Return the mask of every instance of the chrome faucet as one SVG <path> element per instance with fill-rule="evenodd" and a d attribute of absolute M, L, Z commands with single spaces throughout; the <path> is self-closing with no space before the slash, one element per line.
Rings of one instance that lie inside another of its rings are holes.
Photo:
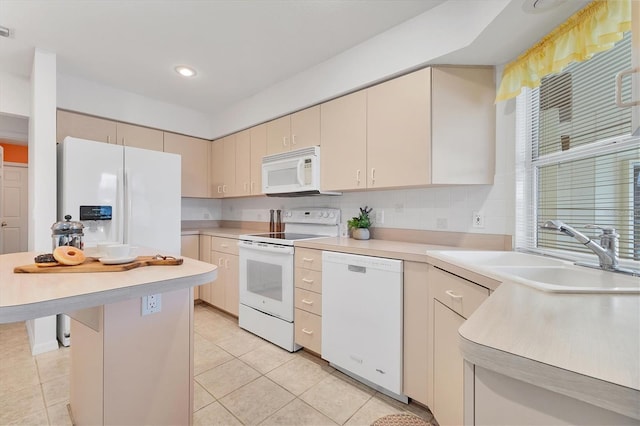
<path fill-rule="evenodd" d="M 583 244 L 594 252 L 598 256 L 600 269 L 611 271 L 618 271 L 622 272 L 618 266 L 619 252 L 619 235 L 614 227 L 591 225 L 585 225 L 586 228 L 602 230 L 601 239 L 599 244 L 570 226 L 558 220 L 549 220 L 539 227 L 542 229 L 554 230 L 574 238 L 579 242 Z M 593 267 L 594 265 L 578 262 L 576 264 Z"/>

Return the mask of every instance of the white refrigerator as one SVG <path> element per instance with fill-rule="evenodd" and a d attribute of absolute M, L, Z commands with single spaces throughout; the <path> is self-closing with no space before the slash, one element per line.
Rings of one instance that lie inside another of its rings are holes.
<path fill-rule="evenodd" d="M 63 220 L 65 215 L 71 215 L 73 221 L 81 221 L 84 226 L 84 247 L 95 247 L 100 241 L 110 241 L 151 248 L 163 255 L 180 255 L 181 217 L 181 160 L 180 155 L 67 137 L 57 146 L 58 188 L 58 220 Z M 58 315 L 58 338 L 66 347 L 69 343 L 69 317 Z"/>

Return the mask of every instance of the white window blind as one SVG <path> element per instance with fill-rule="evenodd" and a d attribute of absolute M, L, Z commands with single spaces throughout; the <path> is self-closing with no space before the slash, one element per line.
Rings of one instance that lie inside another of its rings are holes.
<path fill-rule="evenodd" d="M 620 258 L 640 260 L 640 140 L 631 138 L 631 110 L 617 107 L 615 103 L 615 76 L 619 71 L 631 68 L 631 34 L 627 33 L 623 39 L 611 50 L 597 54 L 590 60 L 570 65 L 561 73 L 544 78 L 539 88 L 524 91 L 517 100 L 517 131 L 521 142 L 517 151 L 517 187 L 516 202 L 519 208 L 517 214 L 516 245 L 521 248 L 540 250 L 561 250 L 590 253 L 592 252 L 573 238 L 538 228 L 546 220 L 559 219 L 596 240 L 600 231 L 583 228 L 588 224 L 615 227 L 620 236 Z M 623 99 L 631 96 L 631 84 L 629 78 L 622 86 Z"/>

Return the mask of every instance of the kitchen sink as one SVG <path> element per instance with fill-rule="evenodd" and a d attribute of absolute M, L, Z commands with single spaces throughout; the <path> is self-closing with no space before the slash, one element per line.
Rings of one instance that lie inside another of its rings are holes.
<path fill-rule="evenodd" d="M 537 255 L 518 252 L 496 251 L 437 251 L 437 257 L 467 269 L 473 270 L 501 281 L 512 281 L 544 291 L 564 293 L 640 293 L 640 278 L 628 275 L 574 265 L 568 261 Z"/>
<path fill-rule="evenodd" d="M 590 269 L 583 267 L 571 265 L 561 266 L 523 267 L 508 267 L 500 266 L 492 268 L 495 273 L 521 283 L 543 290 L 553 292 L 608 293 L 640 293 L 640 278 L 596 269 Z"/>

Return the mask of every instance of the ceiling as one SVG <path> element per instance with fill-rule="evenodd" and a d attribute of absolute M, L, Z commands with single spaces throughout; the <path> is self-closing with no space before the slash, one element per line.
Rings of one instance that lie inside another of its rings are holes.
<path fill-rule="evenodd" d="M 11 29 L 10 38 L 0 37 L 0 71 L 29 77 L 34 46 L 57 53 L 58 72 L 96 82 L 209 114 L 214 114 L 273 85 L 322 62 L 370 38 L 422 13 L 437 13 L 437 6 L 445 1 L 490 1 L 486 0 L 130 0 L 0 0 L 0 25 Z M 440 63 L 499 64 L 511 60 L 584 5 L 586 1 L 560 1 L 561 5 L 545 13 L 529 10 L 534 0 L 501 0 L 507 3 L 502 12 L 469 47 L 440 58 Z M 199 74 L 191 79 L 180 78 L 173 68 L 181 63 L 194 67 Z M 537 0 L 548 4 L 558 0 Z"/>

